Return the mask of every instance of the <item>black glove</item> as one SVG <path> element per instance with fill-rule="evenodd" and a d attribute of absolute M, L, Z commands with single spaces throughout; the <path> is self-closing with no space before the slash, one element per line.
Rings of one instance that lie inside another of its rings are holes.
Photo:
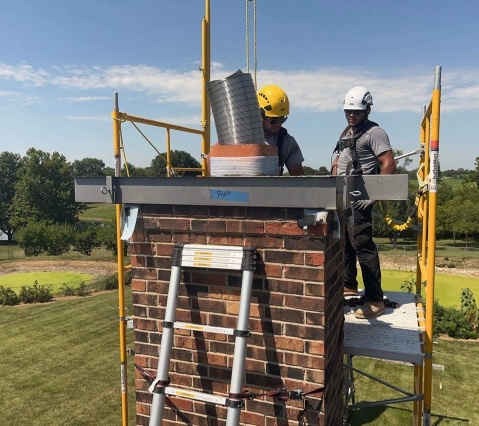
<path fill-rule="evenodd" d="M 364 210 L 370 206 L 371 206 L 376 202 L 373 200 L 357 200 L 353 202 L 352 205 L 355 210 L 360 211 Z"/>

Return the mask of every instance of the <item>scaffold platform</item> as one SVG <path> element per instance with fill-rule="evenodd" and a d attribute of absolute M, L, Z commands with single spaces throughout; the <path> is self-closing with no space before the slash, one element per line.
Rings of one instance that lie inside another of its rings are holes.
<path fill-rule="evenodd" d="M 417 298 L 415 294 L 400 292 L 385 292 L 385 296 L 389 301 L 399 303 L 399 308 L 386 308 L 386 312 L 377 318 L 365 319 L 357 319 L 353 313 L 361 306 L 353 307 L 345 305 L 344 310 L 345 314 L 344 333 L 344 351 L 345 355 L 368 357 L 394 361 L 407 362 L 420 365 L 423 363 L 423 356 L 421 335 L 424 331 L 423 324 L 420 324 L 420 319 L 418 315 Z"/>

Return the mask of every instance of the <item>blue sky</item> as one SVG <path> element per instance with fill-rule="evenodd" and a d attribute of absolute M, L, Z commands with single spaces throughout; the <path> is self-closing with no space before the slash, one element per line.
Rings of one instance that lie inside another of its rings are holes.
<path fill-rule="evenodd" d="M 309 167 L 329 166 L 331 153 L 341 131 L 346 124 L 342 109 L 343 96 L 353 85 L 364 85 L 372 92 L 374 103 L 371 118 L 386 130 L 395 149 L 409 152 L 419 147 L 419 126 L 423 106 L 430 102 L 436 65 L 442 66 L 442 97 L 439 159 L 443 170 L 457 168 L 475 169 L 474 163 L 479 154 L 475 128 L 479 111 L 479 38 L 477 34 L 478 2 L 471 0 L 369 1 L 257 0 L 257 85 L 278 84 L 289 94 L 292 112 L 285 127 L 298 140 Z M 115 0 L 68 1 L 64 0 L 0 0 L 0 150 L 24 154 L 29 147 L 63 154 L 70 161 L 87 157 L 101 158 L 107 165 L 113 166 L 111 115 L 114 91 L 119 93 L 120 110 L 129 114 L 200 129 L 201 109 L 201 76 L 198 70 L 201 59 L 201 25 L 205 4 L 204 0 Z M 211 0 L 212 79 L 224 78 L 239 69 L 246 71 L 246 37 L 245 0 Z M 126 123 L 123 130 L 128 161 L 137 166 L 147 166 L 156 154 L 132 126 Z M 172 148 L 186 150 L 199 160 L 201 144 L 198 137 L 172 132 Z M 161 152 L 165 150 L 165 130 L 141 127 L 145 134 Z M 253 71 L 253 1 L 249 3 L 250 27 L 250 71 Z"/>

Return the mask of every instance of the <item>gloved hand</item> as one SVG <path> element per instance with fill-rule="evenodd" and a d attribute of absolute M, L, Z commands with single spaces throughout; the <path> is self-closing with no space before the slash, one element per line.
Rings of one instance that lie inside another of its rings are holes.
<path fill-rule="evenodd" d="M 353 202 L 352 205 L 355 210 L 360 211 L 364 210 L 370 206 L 371 206 L 376 202 L 373 200 L 357 200 Z"/>

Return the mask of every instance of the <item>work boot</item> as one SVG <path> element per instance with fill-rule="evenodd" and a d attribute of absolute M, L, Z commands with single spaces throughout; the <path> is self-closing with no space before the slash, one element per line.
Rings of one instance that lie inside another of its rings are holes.
<path fill-rule="evenodd" d="M 345 297 L 350 296 L 359 296 L 358 289 L 359 288 L 346 287 L 345 285 L 343 288 L 343 294 Z"/>
<path fill-rule="evenodd" d="M 385 303 L 382 301 L 376 302 L 368 301 L 370 302 L 365 302 L 364 306 L 358 309 L 355 314 L 355 317 L 361 319 L 367 319 L 377 317 L 381 315 L 385 312 Z"/>

